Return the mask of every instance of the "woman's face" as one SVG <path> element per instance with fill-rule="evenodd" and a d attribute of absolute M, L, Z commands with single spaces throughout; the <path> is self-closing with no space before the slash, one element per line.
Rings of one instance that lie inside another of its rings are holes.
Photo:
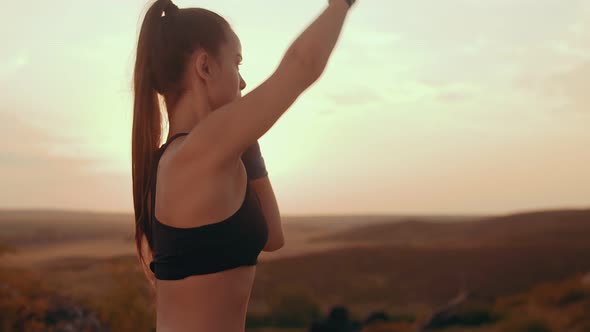
<path fill-rule="evenodd" d="M 236 34 L 231 29 L 228 33 L 228 42 L 222 46 L 220 56 L 220 67 L 215 64 L 216 69 L 212 74 L 211 79 L 207 87 L 209 91 L 209 95 L 212 111 L 223 105 L 241 97 L 241 91 L 247 86 L 239 71 L 239 66 L 242 61 L 242 50 L 240 41 Z"/>

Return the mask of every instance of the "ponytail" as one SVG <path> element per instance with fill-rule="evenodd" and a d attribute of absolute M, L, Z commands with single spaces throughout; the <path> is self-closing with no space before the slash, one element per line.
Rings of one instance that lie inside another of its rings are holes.
<path fill-rule="evenodd" d="M 232 28 L 223 17 L 211 11 L 201 8 L 186 8 L 180 9 L 170 0 L 155 0 L 147 10 L 139 33 L 133 78 L 133 90 L 134 96 L 132 138 L 132 179 L 135 225 L 135 241 L 138 257 L 143 271 L 149 280 L 153 297 L 155 297 L 155 278 L 146 261 L 146 252 L 149 259 L 153 259 L 153 242 L 151 217 L 154 213 L 150 209 L 151 194 L 152 173 L 155 168 L 157 155 L 161 143 L 163 130 L 160 103 L 160 96 L 164 97 L 166 104 L 184 93 L 184 80 L 185 68 L 193 52 L 201 48 L 217 59 L 222 45 L 227 40 L 227 31 Z"/>
<path fill-rule="evenodd" d="M 142 268 L 150 283 L 153 292 L 155 288 L 155 279 L 148 269 L 144 254 L 145 250 L 144 237 L 147 241 L 150 257 L 153 249 L 152 236 L 152 231 L 149 206 L 151 176 L 151 170 L 154 165 L 156 154 L 161 142 L 162 131 L 161 114 L 158 94 L 155 87 L 153 68 L 154 53 L 157 49 L 158 43 L 162 36 L 162 13 L 171 1 L 157 0 L 148 10 L 143 21 L 138 40 L 133 80 L 134 101 L 133 108 L 132 141 L 132 174 L 135 223 L 135 238 L 136 248 Z"/>

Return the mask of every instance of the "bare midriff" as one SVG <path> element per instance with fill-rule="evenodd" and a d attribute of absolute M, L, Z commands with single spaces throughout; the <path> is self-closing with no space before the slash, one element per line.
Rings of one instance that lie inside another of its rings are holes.
<path fill-rule="evenodd" d="M 179 280 L 156 280 L 156 332 L 244 332 L 247 308 L 255 276 L 256 266 L 241 266 L 236 268 L 209 274 L 189 276 Z"/>

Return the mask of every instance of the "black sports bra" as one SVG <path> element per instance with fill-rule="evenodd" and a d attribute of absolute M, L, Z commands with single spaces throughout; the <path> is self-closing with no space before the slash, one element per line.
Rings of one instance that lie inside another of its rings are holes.
<path fill-rule="evenodd" d="M 247 179 L 245 196 L 242 205 L 234 214 L 222 221 L 189 228 L 180 228 L 161 223 L 155 216 L 155 200 L 157 172 L 159 160 L 167 146 L 176 138 L 189 133 L 177 133 L 158 150 L 151 176 L 151 210 L 153 245 L 153 259 L 148 266 L 158 280 L 177 280 L 192 275 L 213 273 L 234 268 L 245 265 L 256 265 L 259 254 L 267 241 L 268 235 L 268 230 L 256 192 L 250 186 Z"/>

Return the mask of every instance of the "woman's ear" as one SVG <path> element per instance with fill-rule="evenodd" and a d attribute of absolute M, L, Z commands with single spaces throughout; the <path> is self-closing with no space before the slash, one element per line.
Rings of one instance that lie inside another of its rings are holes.
<path fill-rule="evenodd" d="M 200 77 L 204 80 L 209 80 L 211 77 L 211 72 L 210 68 L 209 63 L 210 58 L 208 57 L 207 53 L 203 52 L 197 56 L 195 61 L 194 62 L 194 66 L 195 71 L 199 77 Z"/>

